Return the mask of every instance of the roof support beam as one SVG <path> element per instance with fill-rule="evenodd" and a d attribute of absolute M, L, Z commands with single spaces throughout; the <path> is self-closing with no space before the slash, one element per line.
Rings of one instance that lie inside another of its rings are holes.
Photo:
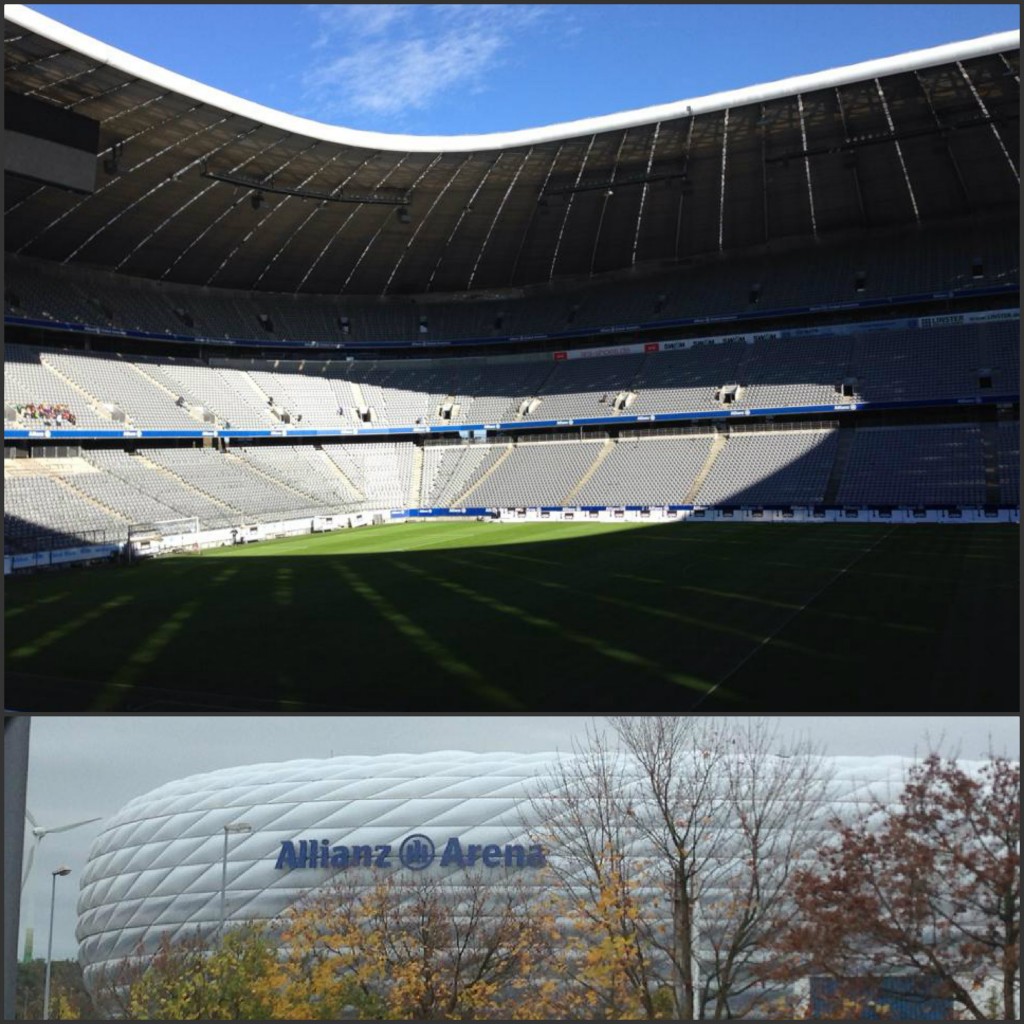
<path fill-rule="evenodd" d="M 549 180 L 563 148 L 563 143 L 559 143 L 546 173 L 544 182 L 540 191 L 540 196 L 524 228 L 509 277 L 508 286 L 513 285 L 522 253 L 534 219 L 542 211 L 546 214 L 549 210 L 548 202 L 544 195 Z"/>
<path fill-rule="evenodd" d="M 409 240 L 397 259 L 381 292 L 382 295 L 386 294 L 399 267 L 406 257 L 431 214 L 461 172 L 472 159 L 474 154 L 470 153 L 466 155 L 439 192 L 435 196 L 430 206 L 426 212 L 419 220 Z M 371 240 L 355 265 L 359 264 L 379 234 L 379 229 Z M 433 167 L 441 157 L 440 153 L 430 166 Z M 419 182 L 426 173 L 426 169 L 417 180 L 413 187 Z M 345 282 L 346 287 L 351 279 L 351 272 Z"/>
<path fill-rule="evenodd" d="M 482 177 L 474 189 L 469 200 L 460 212 L 456 223 L 447 237 L 428 279 L 425 291 L 431 291 L 433 281 L 440 266 L 467 213 L 471 210 L 481 189 L 493 170 L 502 159 L 503 153 L 499 153 L 497 157 L 487 166 Z"/>
<path fill-rule="evenodd" d="M 109 178 L 89 197 L 84 196 L 50 222 L 33 236 L 30 240 L 18 249 L 19 253 L 38 239 L 66 217 L 78 210 L 87 199 L 92 198 L 100 194 L 105 190 L 115 184 L 117 178 Z M 156 125 L 150 126 L 119 141 L 122 147 L 155 129 L 161 128 L 181 115 L 173 115 Z M 140 109 L 149 103 L 163 99 L 165 94 L 153 98 L 145 104 L 140 105 L 132 110 Z M 119 114 L 101 122 L 101 126 L 106 129 L 109 123 L 121 115 Z M 100 151 L 96 156 L 101 157 L 110 153 L 112 146 Z M 175 143 L 160 151 L 158 155 L 162 155 L 174 147 Z M 198 103 L 189 109 L 188 114 L 193 112 L 202 105 Z M 217 124 L 223 124 L 230 118 L 226 114 Z M 12 207 L 5 212 L 12 212 L 18 207 Z"/>
<path fill-rule="evenodd" d="M 648 186 L 661 127 L 660 120 L 655 126 L 646 170 L 647 180 L 644 182 L 637 217 L 631 256 L 631 265 L 635 265 L 637 261 L 638 244 L 642 219 L 648 191 Z"/>
<path fill-rule="evenodd" d="M 553 280 L 555 268 L 566 225 L 572 206 L 574 195 L 570 194 L 562 220 L 552 256 L 549 272 L 548 281 Z M 576 186 L 580 183 L 587 161 L 597 135 L 591 135 L 576 178 Z"/>
<path fill-rule="evenodd" d="M 957 161 L 949 144 L 945 129 L 936 111 L 929 91 L 919 72 L 915 70 L 913 75 L 920 89 L 932 118 L 940 134 L 943 144 L 943 150 L 953 171 L 966 212 L 972 212 L 972 203 Z"/>
<path fill-rule="evenodd" d="M 1020 183 L 1019 172 L 1012 159 L 995 124 L 992 119 L 988 109 L 961 61 L 957 60 L 956 65 L 964 79 L 983 114 L 988 120 L 993 134 L 1004 156 L 1018 187 Z"/>
<path fill-rule="evenodd" d="M 896 136 L 896 131 L 880 80 L 876 77 L 874 81 L 890 133 L 893 137 L 893 142 L 915 218 L 915 222 L 920 223 L 920 215 L 918 206 L 911 181 L 907 170 L 899 140 Z"/>
<path fill-rule="evenodd" d="M 243 197 L 234 200 L 209 224 L 197 235 L 190 242 L 168 266 L 161 275 L 161 279 L 165 279 L 188 252 L 212 230 L 242 201 Z M 265 145 L 256 155 L 246 158 L 246 162 L 261 156 L 283 141 L 285 136 Z M 186 204 L 174 210 L 167 220 L 171 220 L 195 201 L 191 200 Z M 259 130 L 260 125 L 252 125 L 249 130 L 237 138 L 243 138 L 254 133 Z M 209 191 L 214 187 L 212 183 L 196 195 L 195 200 Z M 199 163 L 198 159 L 188 164 L 186 170 Z M 232 143 L 225 142 L 217 150 L 224 149 Z"/>
<path fill-rule="evenodd" d="M 722 146 L 721 159 L 720 182 L 718 240 L 718 251 L 722 252 L 724 248 L 724 225 L 725 193 L 727 158 L 728 125 L 729 121 L 729 108 L 726 108 L 723 113 Z"/>
<path fill-rule="evenodd" d="M 265 264 L 263 268 L 253 282 L 253 288 L 257 287 L 267 273 L 300 232 L 312 219 L 321 210 L 327 205 L 326 201 L 317 204 L 311 208 L 301 222 Z M 366 164 L 374 155 L 370 154 L 340 183 L 336 186 L 336 190 L 342 190 L 357 172 L 364 168 Z M 334 155 L 322 165 L 320 169 L 305 179 L 304 184 L 318 174 L 321 174 L 342 155 L 344 151 L 339 149 Z"/>
<path fill-rule="evenodd" d="M 1003 53 L 999 53 L 998 56 L 1000 60 L 1006 69 L 1005 73 L 1008 77 L 1012 77 L 1016 81 L 1019 87 L 1020 80 L 1019 75 L 1017 72 L 1016 73 Z"/>
<path fill-rule="evenodd" d="M 533 152 L 533 147 L 530 147 L 524 156 L 501 200 L 476 257 L 475 261 L 467 282 L 466 291 L 471 290 L 480 262 L 489 242 L 495 226 L 509 197 L 515 186 L 520 174 L 528 162 Z"/>
<path fill-rule="evenodd" d="M 867 229 L 868 221 L 859 173 L 856 152 L 851 150 L 850 162 L 849 166 L 853 177 L 862 226 Z M 840 90 L 837 86 L 835 90 L 835 96 L 843 128 L 843 137 L 849 140 L 849 130 Z"/>
<path fill-rule="evenodd" d="M 304 189 L 302 183 L 298 186 L 281 186 L 274 183 L 276 171 L 265 177 L 259 178 L 227 172 L 214 172 L 207 169 L 204 162 L 201 177 L 246 188 L 263 193 L 280 194 L 290 197 L 313 199 L 318 201 L 370 205 L 408 206 L 412 198 L 409 193 L 386 194 L 375 190 L 370 193 L 358 193 L 346 194 L 335 189 L 328 192 Z M 311 176 L 304 180 L 311 181 Z"/>
<path fill-rule="evenodd" d="M 687 190 L 685 185 L 680 191 L 677 214 L 675 238 L 674 257 L 678 260 L 681 240 L 681 225 L 683 205 Z M 688 125 L 683 167 L 684 171 L 683 176 L 684 183 L 687 179 L 693 138 L 695 118 L 691 114 Z"/>
<path fill-rule="evenodd" d="M 333 244 L 340 236 L 344 230 L 361 209 L 361 207 L 355 207 L 324 245 L 320 252 L 307 269 L 298 284 L 296 291 L 301 291 L 305 283 Z M 376 187 L 382 187 L 391 175 L 401 167 L 406 158 L 402 157 L 396 164 L 389 168 Z M 441 157 L 439 153 L 428 167 L 427 170 L 433 167 Z M 372 156 L 366 159 L 359 168 L 360 170 Z"/>
<path fill-rule="evenodd" d="M 613 186 L 615 181 L 618 164 L 625 141 L 629 133 L 627 128 L 621 135 L 614 162 L 611 179 L 609 186 L 603 194 L 600 213 L 597 222 L 592 247 L 592 251 L 589 269 L 589 275 L 593 276 L 597 250 L 608 202 L 614 194 Z"/>
<path fill-rule="evenodd" d="M 110 227 L 146 199 L 168 184 L 168 178 L 160 181 L 130 203 L 121 208 L 118 213 L 95 231 L 61 262 L 65 263 L 71 260 L 95 238 Z M 186 137 L 178 140 L 156 153 L 147 158 L 134 168 L 134 170 L 146 165 L 161 156 L 166 152 L 208 131 L 211 126 L 205 126 Z M 226 116 L 222 121 L 230 119 Z M 283 137 L 277 141 L 283 141 Z"/>
<path fill-rule="evenodd" d="M 768 186 L 766 154 L 766 129 L 767 119 L 765 105 L 761 103 L 759 117 L 762 188 L 763 241 L 766 245 L 769 240 L 769 219 Z"/>
<path fill-rule="evenodd" d="M 58 87 L 68 82 L 93 74 L 99 69 L 99 65 L 93 65 L 76 71 L 62 78 L 45 82 L 37 88 L 21 94 L 25 96 L 38 96 L 44 93 L 48 89 Z"/>
<path fill-rule="evenodd" d="M 71 102 L 64 105 L 64 109 L 73 110 L 82 104 L 94 102 L 106 98 L 135 84 L 136 79 L 129 79 L 118 83 L 108 89 L 96 93 L 88 94 L 78 98 Z M 168 93 L 160 93 L 158 97 L 154 97 L 146 103 L 165 98 Z"/>
<path fill-rule="evenodd" d="M 812 180 L 809 160 L 809 156 L 805 154 L 804 162 L 812 235 L 817 240 L 818 235 L 817 231 Z M 806 154 L 807 148 L 807 137 L 802 94 L 797 94 L 797 105 L 800 124 L 802 146 Z"/>
<path fill-rule="evenodd" d="M 279 206 L 271 208 L 267 207 L 262 216 L 249 230 L 246 234 L 240 237 L 205 283 L 209 286 L 213 284 L 214 280 L 221 274 L 229 262 L 237 253 L 243 244 L 247 243 L 250 239 L 277 210 L 287 202 L 291 195 L 288 195 Z M 286 168 L 295 160 L 315 149 L 320 143 L 314 140 L 311 144 L 296 152 L 280 165 L 273 173 L 278 173 Z"/>

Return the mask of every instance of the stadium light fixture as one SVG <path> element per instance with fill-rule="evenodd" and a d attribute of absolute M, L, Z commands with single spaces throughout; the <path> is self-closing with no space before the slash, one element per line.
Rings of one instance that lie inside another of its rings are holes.
<path fill-rule="evenodd" d="M 375 190 L 369 193 L 349 193 L 338 189 L 330 192 L 276 184 L 272 175 L 261 178 L 237 173 L 211 171 L 203 164 L 200 171 L 200 176 L 208 179 L 251 189 L 261 193 L 270 193 L 327 202 L 381 205 L 407 206 L 412 198 L 409 193 L 394 191 Z"/>
<path fill-rule="evenodd" d="M 43 1020 L 49 1020 L 49 1012 L 51 981 L 52 947 L 56 878 L 65 876 L 71 873 L 71 868 L 64 865 L 52 871 L 51 898 L 48 945 L 46 961 L 44 991 Z"/>
<path fill-rule="evenodd" d="M 228 847 L 229 835 L 234 834 L 252 833 L 252 826 L 244 821 L 223 825 L 224 837 L 220 902 L 220 922 L 218 936 L 218 945 L 223 943 L 226 918 L 226 883 Z"/>
<path fill-rule="evenodd" d="M 109 176 L 113 176 L 118 174 L 120 169 L 120 160 L 123 154 L 124 148 L 124 141 L 116 138 L 110 146 L 108 155 L 103 159 L 103 166 L 105 173 Z"/>

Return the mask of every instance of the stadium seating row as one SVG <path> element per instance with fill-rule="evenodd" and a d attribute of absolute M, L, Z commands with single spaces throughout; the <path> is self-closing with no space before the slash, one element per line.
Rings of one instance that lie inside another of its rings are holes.
<path fill-rule="evenodd" d="M 79 428 L 195 429 L 204 425 L 263 430 L 289 425 L 317 429 L 338 429 L 362 425 L 402 426 L 523 421 L 722 410 L 722 387 L 737 386 L 727 397 L 732 408 L 781 408 L 849 402 L 912 401 L 1016 393 L 1019 389 L 1019 321 L 1009 321 L 923 329 L 878 331 L 817 337 L 696 344 L 681 350 L 555 361 L 548 357 L 390 361 L 213 361 L 85 353 L 12 344 L 7 347 L 4 366 L 5 415 L 10 426 L 35 426 L 20 410 L 44 404 L 69 410 Z"/>
<path fill-rule="evenodd" d="M 1019 249 L 1015 223 L 934 226 L 888 238 L 849 241 L 800 250 L 715 261 L 629 281 L 591 283 L 571 292 L 525 296 L 521 293 L 437 302 L 238 293 L 213 294 L 207 290 L 129 280 L 117 275 L 81 268 L 51 266 L 19 258 L 6 259 L 5 312 L 15 316 L 161 334 L 221 339 L 292 340 L 329 343 L 526 336 L 691 318 L 977 288 L 1017 282 Z"/>
<path fill-rule="evenodd" d="M 22 550 L 57 539 L 67 542 L 124 540 L 129 524 L 196 517 L 204 527 L 298 519 L 323 514 L 421 506 L 454 508 L 548 506 L 880 504 L 897 506 L 1019 504 L 1019 426 L 1018 422 L 903 427 L 831 428 L 708 433 L 635 438 L 434 446 L 395 442 L 233 448 L 223 453 L 210 449 L 144 449 L 138 452 L 85 450 L 81 457 L 66 459 L 5 459 L 5 549 Z"/>

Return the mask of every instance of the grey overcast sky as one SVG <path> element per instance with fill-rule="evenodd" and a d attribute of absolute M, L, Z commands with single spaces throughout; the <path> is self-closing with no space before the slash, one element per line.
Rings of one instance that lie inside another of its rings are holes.
<path fill-rule="evenodd" d="M 225 767 L 298 758 L 452 750 L 529 752 L 570 749 L 574 739 L 583 738 L 588 724 L 604 728 L 603 719 L 561 716 L 383 717 L 248 717 L 89 717 L 35 716 L 31 725 L 27 804 L 40 826 L 57 826 L 96 816 L 106 819 L 131 799 L 176 778 Z M 989 750 L 1019 759 L 1019 719 L 1015 717 L 801 717 L 778 719 L 781 733 L 805 735 L 823 744 L 828 754 L 921 754 L 933 746 L 968 759 L 984 757 Z M 23 906 L 18 953 L 29 916 L 35 921 L 35 956 L 44 956 L 52 870 L 63 864 L 72 868 L 72 875 L 57 879 L 53 948 L 54 959 L 74 958 L 78 953 L 74 936 L 78 882 L 91 845 L 104 826 L 102 821 L 42 839 Z"/>

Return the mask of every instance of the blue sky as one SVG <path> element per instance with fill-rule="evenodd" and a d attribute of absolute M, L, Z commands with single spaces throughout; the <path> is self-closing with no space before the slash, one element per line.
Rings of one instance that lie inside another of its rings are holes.
<path fill-rule="evenodd" d="M 192 78 L 287 112 L 353 128 L 420 134 L 470 134 L 526 128 L 679 100 L 1020 27 L 1018 5 L 688 5 L 684 4 L 536 5 L 46 5 L 30 6 L 89 35 Z"/>

